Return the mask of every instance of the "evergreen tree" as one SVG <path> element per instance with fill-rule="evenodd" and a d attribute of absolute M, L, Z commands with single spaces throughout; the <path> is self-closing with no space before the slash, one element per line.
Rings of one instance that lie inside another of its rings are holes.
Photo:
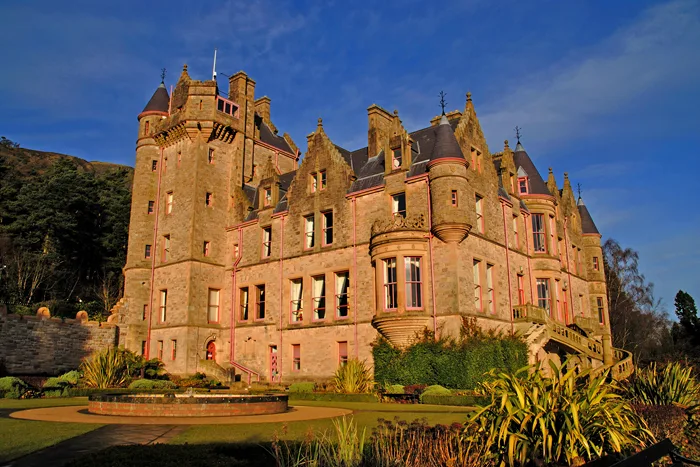
<path fill-rule="evenodd" d="M 693 297 L 689 294 L 681 290 L 679 290 L 675 297 L 675 312 L 680 324 L 674 328 L 674 338 L 680 343 L 684 341 L 694 347 L 700 347 L 700 320 L 697 315 L 697 309 Z"/>

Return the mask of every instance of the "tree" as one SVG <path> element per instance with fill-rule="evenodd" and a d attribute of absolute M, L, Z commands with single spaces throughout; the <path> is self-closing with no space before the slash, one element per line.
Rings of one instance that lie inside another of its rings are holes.
<path fill-rule="evenodd" d="M 675 312 L 679 322 L 674 328 L 674 339 L 679 345 L 693 348 L 687 349 L 693 353 L 697 353 L 700 342 L 700 320 L 697 315 L 697 309 L 693 297 L 689 294 L 681 290 L 675 295 Z"/>
<path fill-rule="evenodd" d="M 613 345 L 632 352 L 638 362 L 662 357 L 673 349 L 668 317 L 660 302 L 655 299 L 652 284 L 640 273 L 638 265 L 639 253 L 629 248 L 623 249 L 618 242 L 609 238 L 603 245 L 604 259 Z"/>
<path fill-rule="evenodd" d="M 0 146 L 8 148 L 15 149 L 20 147 L 19 143 L 17 143 L 9 139 L 4 136 L 0 137 Z"/>

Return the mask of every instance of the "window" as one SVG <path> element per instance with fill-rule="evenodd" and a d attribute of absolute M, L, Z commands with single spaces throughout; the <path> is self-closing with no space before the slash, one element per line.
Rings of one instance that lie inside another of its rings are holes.
<path fill-rule="evenodd" d="M 214 206 L 213 205 L 213 194 L 210 192 L 206 192 L 205 197 L 205 206 L 210 207 Z"/>
<path fill-rule="evenodd" d="M 266 258 L 270 257 L 271 253 L 271 227 L 264 227 L 262 233 L 262 258 Z"/>
<path fill-rule="evenodd" d="M 478 260 L 473 260 L 473 270 L 474 290 L 474 294 L 475 308 L 477 312 L 483 311 L 482 299 L 481 278 L 481 262 Z"/>
<path fill-rule="evenodd" d="M 240 290 L 240 296 L 239 301 L 240 305 L 240 321 L 247 321 L 249 318 L 249 310 L 248 306 L 249 302 L 249 287 L 242 287 Z"/>
<path fill-rule="evenodd" d="M 326 172 L 327 171 L 323 170 L 319 172 L 319 178 L 320 178 L 319 182 L 320 186 L 320 190 L 322 190 L 326 189 L 327 185 L 327 177 Z"/>
<path fill-rule="evenodd" d="M 598 314 L 599 322 L 601 325 L 605 324 L 604 305 L 604 301 L 602 297 L 596 297 L 596 302 Z"/>
<path fill-rule="evenodd" d="M 143 305 L 142 314 L 142 320 L 146 320 L 146 319 L 148 315 L 148 305 L 146 304 Z"/>
<path fill-rule="evenodd" d="M 595 271 L 599 271 L 600 269 L 599 265 L 599 261 L 598 257 L 593 257 L 593 268 Z"/>
<path fill-rule="evenodd" d="M 272 198 L 271 189 L 270 187 L 267 187 L 263 189 L 263 203 L 264 207 L 271 206 L 272 202 Z"/>
<path fill-rule="evenodd" d="M 208 241 L 204 241 L 203 244 L 203 255 L 204 257 L 208 257 L 210 253 L 210 242 Z"/>
<path fill-rule="evenodd" d="M 147 212 L 149 214 L 153 214 L 154 212 L 155 202 L 153 201 L 148 201 L 148 205 Z"/>
<path fill-rule="evenodd" d="M 518 219 L 517 217 L 513 217 L 513 221 L 512 221 L 514 237 L 514 243 L 513 247 L 517 249 L 521 248 L 520 247 L 520 243 L 518 227 Z"/>
<path fill-rule="evenodd" d="M 159 321 L 162 323 L 166 322 L 167 314 L 167 289 L 163 289 L 165 290 L 160 290 L 160 306 Z"/>
<path fill-rule="evenodd" d="M 152 160 L 151 170 L 154 172 L 157 171 L 158 167 L 158 161 L 156 160 Z"/>
<path fill-rule="evenodd" d="M 157 341 L 157 358 L 162 361 L 163 359 L 164 346 L 164 342 L 162 340 L 158 340 L 160 341 Z"/>
<path fill-rule="evenodd" d="M 313 296 L 312 300 L 313 306 L 313 320 L 324 320 L 326 313 L 326 299 L 325 280 L 325 276 L 316 276 L 312 278 L 312 292 Z"/>
<path fill-rule="evenodd" d="M 234 244 L 233 247 L 233 256 L 234 260 L 238 258 L 240 255 L 239 245 L 238 244 Z"/>
<path fill-rule="evenodd" d="M 390 258 L 383 260 L 384 270 L 384 279 L 385 299 L 384 310 L 393 310 L 397 309 L 398 296 L 397 271 L 396 258 Z"/>
<path fill-rule="evenodd" d="M 210 323 L 219 323 L 219 307 L 220 289 L 208 289 L 208 297 L 207 320 Z"/>
<path fill-rule="evenodd" d="M 173 209 L 173 192 L 171 191 L 166 194 L 166 214 L 171 214 Z"/>
<path fill-rule="evenodd" d="M 141 344 L 141 355 L 144 356 L 146 355 L 146 341 L 142 341 Z"/>
<path fill-rule="evenodd" d="M 237 118 L 236 114 L 238 109 L 237 105 L 231 101 L 220 96 L 217 96 L 216 99 L 217 103 L 217 107 L 216 107 L 219 112 L 222 112 Z"/>
<path fill-rule="evenodd" d="M 397 147 L 397 148 L 392 149 L 392 166 L 393 170 L 401 168 L 402 164 L 402 152 L 401 147 Z"/>
<path fill-rule="evenodd" d="M 547 314 L 551 316 L 551 297 L 549 287 L 549 279 L 536 279 L 538 299 L 538 306 L 546 311 Z"/>
<path fill-rule="evenodd" d="M 341 341 L 343 342 L 338 342 L 338 360 L 339 366 L 344 366 L 347 364 L 348 360 L 348 345 L 347 341 Z"/>
<path fill-rule="evenodd" d="M 162 260 L 163 262 L 167 262 L 169 258 L 170 254 L 170 235 L 169 234 L 163 236 L 163 243 Z"/>
<path fill-rule="evenodd" d="M 521 194 L 525 194 L 529 193 L 529 182 L 528 177 L 519 177 L 518 180 L 519 193 Z"/>
<path fill-rule="evenodd" d="M 405 273 L 406 285 L 406 308 L 417 309 L 422 308 L 422 281 L 420 264 L 421 258 L 419 257 L 405 257 Z"/>
<path fill-rule="evenodd" d="M 471 156 L 472 168 L 480 172 L 482 171 L 482 156 L 481 152 L 476 149 L 472 147 L 471 150 Z"/>
<path fill-rule="evenodd" d="M 572 245 L 571 250 L 571 272 L 574 274 L 578 273 L 577 272 L 577 254 L 576 256 L 577 251 L 576 247 Z"/>
<path fill-rule="evenodd" d="M 488 304 L 488 309 L 491 314 L 496 314 L 496 305 L 495 288 L 494 284 L 493 275 L 494 266 L 491 264 L 486 264 L 486 281 Z"/>
<path fill-rule="evenodd" d="M 311 192 L 316 192 L 318 188 L 318 180 L 317 175 L 319 175 L 315 172 L 310 174 L 310 188 Z"/>
<path fill-rule="evenodd" d="M 146 121 L 144 127 L 144 134 L 147 135 L 150 133 L 150 122 L 148 121 Z"/>
<path fill-rule="evenodd" d="M 152 258 L 151 257 L 151 245 L 147 244 L 146 246 L 145 244 L 145 251 L 144 255 L 146 259 Z"/>
<path fill-rule="evenodd" d="M 314 247 L 315 243 L 314 234 L 314 216 L 312 215 L 304 218 L 304 222 L 305 226 L 304 230 L 305 234 L 305 242 L 304 244 L 306 249 L 310 249 Z"/>
<path fill-rule="evenodd" d="M 562 306 L 560 298 L 561 294 L 561 283 L 559 279 L 555 279 L 555 283 L 553 289 L 554 300 L 555 306 L 554 310 L 552 311 L 556 313 L 555 319 L 562 321 Z"/>
<path fill-rule="evenodd" d="M 300 371 L 301 367 L 301 353 L 300 344 L 292 344 L 293 361 L 292 370 L 296 372 Z"/>
<path fill-rule="evenodd" d="M 322 227 L 322 233 L 323 245 L 325 246 L 329 245 L 333 243 L 333 211 L 322 213 L 323 224 Z"/>
<path fill-rule="evenodd" d="M 550 224 L 550 228 L 549 235 L 551 252 L 552 256 L 556 256 L 557 252 L 557 237 L 555 236 L 557 229 L 555 218 L 552 216 L 549 217 Z"/>
<path fill-rule="evenodd" d="M 569 312 L 568 308 L 569 306 L 566 292 L 563 289 L 561 294 L 562 298 L 562 307 L 564 322 L 569 325 Z"/>
<path fill-rule="evenodd" d="M 475 199 L 476 220 L 479 233 L 484 233 L 484 229 L 483 206 L 483 198 L 476 194 Z"/>
<path fill-rule="evenodd" d="M 526 304 L 525 299 L 524 276 L 520 274 L 517 275 L 518 293 L 518 305 L 522 305 Z"/>
<path fill-rule="evenodd" d="M 261 320 L 265 318 L 265 285 L 257 285 L 256 288 L 256 319 Z"/>
<path fill-rule="evenodd" d="M 214 162 L 214 150 L 213 148 L 209 148 L 208 155 L 208 162 L 209 164 L 213 164 Z"/>
<path fill-rule="evenodd" d="M 173 340 L 175 339 L 171 340 L 171 360 L 176 360 L 177 354 L 177 340 Z"/>
<path fill-rule="evenodd" d="M 545 253 L 546 251 L 545 230 L 544 219 L 544 214 L 532 214 L 532 220 L 533 240 L 534 252 L 540 252 Z"/>
<path fill-rule="evenodd" d="M 398 193 L 393 195 L 392 196 L 392 213 L 394 217 L 400 216 L 401 217 L 406 217 L 406 198 L 405 193 Z"/>
<path fill-rule="evenodd" d="M 453 207 L 457 207 L 458 205 L 458 195 L 457 190 L 451 190 L 451 204 Z"/>
<path fill-rule="evenodd" d="M 290 280 L 291 287 L 290 294 L 290 321 L 293 323 L 297 323 L 303 321 L 303 279 L 301 278 Z"/>
<path fill-rule="evenodd" d="M 335 277 L 336 317 L 339 318 L 347 318 L 349 314 L 348 312 L 349 308 L 349 288 L 350 284 L 349 275 L 349 271 L 336 273 Z"/>

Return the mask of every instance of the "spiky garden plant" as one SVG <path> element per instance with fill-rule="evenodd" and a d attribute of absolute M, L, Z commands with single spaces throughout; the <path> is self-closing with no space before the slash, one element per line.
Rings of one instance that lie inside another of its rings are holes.
<path fill-rule="evenodd" d="M 87 387 L 100 388 L 113 388 L 123 386 L 127 380 L 128 376 L 127 362 L 122 351 L 116 348 L 107 348 L 96 352 L 84 360 L 81 366 L 84 382 Z"/>
<path fill-rule="evenodd" d="M 592 379 L 587 372 L 578 375 L 574 367 L 566 371 L 552 363 L 551 377 L 544 376 L 540 370 L 526 367 L 513 374 L 492 374 L 493 380 L 482 384 L 478 390 L 479 394 L 490 398 L 490 404 L 476 408 L 469 422 L 480 427 L 479 433 L 485 436 L 487 444 L 492 446 L 492 452 L 501 466 L 521 466 L 532 460 L 537 460 L 547 465 L 569 465 L 591 460 L 606 454 L 645 444 L 652 436 L 628 402 L 615 392 L 615 384 L 607 382 L 607 371 Z"/>
<path fill-rule="evenodd" d="M 684 367 L 679 363 L 675 362 L 659 370 L 654 362 L 647 369 L 637 369 L 628 384 L 625 393 L 626 397 L 636 404 L 649 405 L 668 405 L 675 404 L 691 408 L 700 402 L 700 386 L 694 377 L 690 367 Z"/>
<path fill-rule="evenodd" d="M 346 364 L 338 368 L 334 376 L 333 381 L 336 391 L 342 393 L 368 393 L 372 391 L 375 385 L 372 374 L 364 361 L 354 359 L 350 359 Z"/>

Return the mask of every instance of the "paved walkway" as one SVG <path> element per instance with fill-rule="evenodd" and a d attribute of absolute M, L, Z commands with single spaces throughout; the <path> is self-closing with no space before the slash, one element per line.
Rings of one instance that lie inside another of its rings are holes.
<path fill-rule="evenodd" d="M 64 441 L 55 445 L 30 454 L 2 465 L 2 467 L 60 467 L 71 461 L 88 454 L 111 446 L 161 443 L 165 443 L 181 432 L 185 430 L 187 426 L 161 425 L 108 425 L 82 435 Z"/>

